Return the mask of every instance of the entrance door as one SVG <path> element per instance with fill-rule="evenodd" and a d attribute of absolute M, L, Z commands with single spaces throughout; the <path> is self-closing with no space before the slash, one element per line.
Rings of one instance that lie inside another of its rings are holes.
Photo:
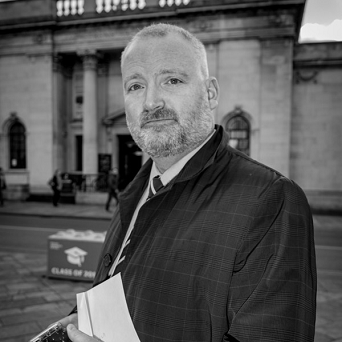
<path fill-rule="evenodd" d="M 140 169 L 142 165 L 142 152 L 136 144 L 130 135 L 118 135 L 119 143 L 119 174 L 120 178 L 119 183 L 119 190 L 123 190 L 128 184 L 133 179 Z"/>
<path fill-rule="evenodd" d="M 81 135 L 76 135 L 75 138 L 75 170 L 78 171 L 82 171 L 83 157 L 83 136 Z"/>

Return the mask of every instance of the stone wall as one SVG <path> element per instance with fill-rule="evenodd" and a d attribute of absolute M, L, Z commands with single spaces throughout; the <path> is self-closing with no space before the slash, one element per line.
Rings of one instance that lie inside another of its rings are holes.
<path fill-rule="evenodd" d="M 0 82 L 0 124 L 2 136 L 1 143 L 3 152 L 0 158 L 0 164 L 6 171 L 9 167 L 9 161 L 8 148 L 6 148 L 6 122 L 11 119 L 11 115 L 15 115 L 23 124 L 26 130 L 27 166 L 30 174 L 30 181 L 31 189 L 37 186 L 45 185 L 49 177 L 51 177 L 53 166 L 52 160 L 53 156 L 52 111 L 52 68 L 50 56 L 28 56 L 22 53 L 21 55 L 3 56 L 0 59 L 0 80 L 6 80 L 6 82 Z"/>
<path fill-rule="evenodd" d="M 38 17 L 40 22 L 41 21 L 55 17 L 55 1 L 45 0 L 31 0 L 29 1 L 18 0 L 14 1 L 6 1 L 0 2 L 0 21 L 7 22 L 11 24 L 18 23 L 22 24 L 26 22 L 34 22 Z"/>
<path fill-rule="evenodd" d="M 315 204 L 315 207 L 319 206 L 320 193 L 322 197 L 322 207 L 326 207 L 328 203 L 330 207 L 342 209 L 342 154 L 341 150 L 342 142 L 342 43 L 327 43 L 325 44 L 306 44 L 297 46 L 295 50 L 294 63 L 293 100 L 291 130 L 291 177 L 301 185 Z"/>

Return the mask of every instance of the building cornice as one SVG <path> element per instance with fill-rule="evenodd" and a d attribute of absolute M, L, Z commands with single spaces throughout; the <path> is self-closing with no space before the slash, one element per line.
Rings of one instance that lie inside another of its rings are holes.
<path fill-rule="evenodd" d="M 295 45 L 294 50 L 293 65 L 294 69 L 302 69 L 307 68 L 311 69 L 324 68 L 342 68 L 342 42 L 330 41 L 332 42 L 303 43 Z"/>
<path fill-rule="evenodd" d="M 175 6 L 166 9 L 160 8 L 154 8 L 149 10 L 129 11 L 131 10 L 105 13 L 85 13 L 81 15 L 56 16 L 55 12 L 48 16 L 31 18 L 17 20 L 0 22 L 0 32 L 6 32 L 27 30 L 48 29 L 57 30 L 60 28 L 66 28 L 71 26 L 76 27 L 101 24 L 105 24 L 119 22 L 127 22 L 148 20 L 152 20 L 156 18 L 164 19 L 173 17 L 173 18 L 199 14 L 210 15 L 220 12 L 229 13 L 251 11 L 270 10 L 275 8 L 280 11 L 283 8 L 297 8 L 296 30 L 298 32 L 304 10 L 305 0 L 279 0 L 277 1 L 260 1 L 219 4 L 213 1 L 210 5 L 192 6 Z"/>
<path fill-rule="evenodd" d="M 295 70 L 296 69 L 309 68 L 311 69 L 320 68 L 341 68 L 342 66 L 342 59 L 330 60 L 332 59 L 321 59 L 319 60 L 310 60 L 294 61 L 293 65 Z"/>

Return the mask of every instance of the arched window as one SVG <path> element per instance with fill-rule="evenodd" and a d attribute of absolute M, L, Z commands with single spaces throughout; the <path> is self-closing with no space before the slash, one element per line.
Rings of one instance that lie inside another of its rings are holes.
<path fill-rule="evenodd" d="M 229 145 L 244 153 L 248 155 L 250 154 L 250 125 L 248 120 L 244 116 L 240 115 L 235 115 L 228 120 L 226 124 L 225 129 L 228 133 L 230 138 Z"/>
<path fill-rule="evenodd" d="M 26 169 L 26 134 L 24 125 L 18 121 L 16 121 L 10 126 L 9 131 L 9 164 L 11 169 Z"/>

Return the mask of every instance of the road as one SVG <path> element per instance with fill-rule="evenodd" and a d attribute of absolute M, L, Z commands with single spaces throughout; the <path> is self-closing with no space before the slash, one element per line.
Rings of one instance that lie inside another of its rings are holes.
<path fill-rule="evenodd" d="M 69 218 L 30 216 L 0 215 L 0 249 L 6 251 L 20 251 L 24 252 L 33 251 L 41 252 L 46 251 L 48 236 L 60 230 L 65 229 L 104 231 L 108 230 L 109 220 L 104 220 Z M 337 225 L 327 226 L 326 230 L 320 223 L 319 228 L 315 229 L 316 254 L 317 260 L 317 267 L 320 272 L 330 273 L 342 275 L 342 227 Z"/>
<path fill-rule="evenodd" d="M 4 215 L 0 215 L 0 250 L 5 251 L 30 252 L 45 252 L 47 249 L 47 238 L 58 231 L 67 229 L 84 230 L 91 230 L 99 232 L 107 231 L 109 224 L 109 220 L 103 220 L 70 218 L 45 217 L 37 216 L 26 216 Z"/>

